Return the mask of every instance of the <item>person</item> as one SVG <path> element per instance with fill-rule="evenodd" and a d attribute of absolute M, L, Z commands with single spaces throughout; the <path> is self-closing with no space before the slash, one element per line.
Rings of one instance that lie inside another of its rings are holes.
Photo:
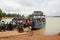
<path fill-rule="evenodd" d="M 8 32 L 8 21 L 6 25 L 6 29 Z"/>
<path fill-rule="evenodd" d="M 2 21 L 1 26 L 3 31 L 5 31 L 5 26 L 6 28 L 5 21 Z"/>
<path fill-rule="evenodd" d="M 30 25 L 29 28 L 28 32 L 29 32 L 28 36 L 32 36 L 32 27 Z"/>
<path fill-rule="evenodd" d="M 0 20 L 0 31 L 2 31 L 1 22 Z"/>
<path fill-rule="evenodd" d="M 45 27 L 44 26 L 44 21 L 43 23 L 42 19 L 40 19 L 40 23 L 39 23 L 41 28 Z"/>
<path fill-rule="evenodd" d="M 31 26 L 32 28 L 33 24 L 33 23 L 31 19 L 28 21 L 30 27 Z"/>
<path fill-rule="evenodd" d="M 13 31 L 16 27 L 16 22 L 12 21 L 12 23 Z"/>
<path fill-rule="evenodd" d="M 32 36 L 32 24 L 33 26 L 32 22 L 33 24 L 32 20 L 30 20 L 28 21 L 29 25 L 29 28 L 28 33 L 29 31 L 29 36 Z"/>
<path fill-rule="evenodd" d="M 12 32 L 13 28 L 12 25 L 12 21 L 11 20 L 8 26 L 10 31 L 11 30 Z"/>
<path fill-rule="evenodd" d="M 20 21 L 18 28 L 18 32 L 23 32 L 24 31 L 22 21 Z"/>
<path fill-rule="evenodd" d="M 28 27 L 28 20 L 26 20 L 25 24 L 25 28 Z"/>
<path fill-rule="evenodd" d="M 26 22 L 27 21 L 23 20 L 23 24 L 24 28 L 26 28 L 25 24 Z"/>

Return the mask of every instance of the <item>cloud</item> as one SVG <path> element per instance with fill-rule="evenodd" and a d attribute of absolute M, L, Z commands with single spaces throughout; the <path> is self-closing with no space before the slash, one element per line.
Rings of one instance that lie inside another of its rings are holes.
<path fill-rule="evenodd" d="M 4 11 L 8 13 L 10 12 L 14 13 L 12 12 L 16 13 L 15 12 L 17 13 L 20 12 L 20 6 L 21 8 L 20 4 L 17 3 L 13 1 L 6 0 L 2 0 L 1 2 L 0 0 L 0 8 Z"/>
<path fill-rule="evenodd" d="M 15 1 L 23 6 L 30 6 L 28 7 L 33 6 L 33 4 L 32 0 L 17 0 L 19 1 L 15 0 L 13 1 Z"/>
<path fill-rule="evenodd" d="M 40 2 L 38 3 L 38 1 L 36 1 L 36 4 L 35 7 L 37 10 L 42 10 L 46 15 L 52 15 L 52 16 L 56 14 L 58 15 L 60 15 L 60 10 L 59 11 L 60 1 L 59 0 L 46 0 L 42 2 L 41 3 Z M 40 4 L 39 4 L 40 3 Z"/>
<path fill-rule="evenodd" d="M 2 11 L 8 12 L 21 13 L 22 15 L 25 14 L 23 15 L 28 15 L 33 13 L 33 11 L 38 10 L 39 11 L 43 11 L 45 15 L 53 15 L 51 16 L 56 15 L 60 16 L 60 0 L 0 0 L 0 8 L 4 10 Z"/>

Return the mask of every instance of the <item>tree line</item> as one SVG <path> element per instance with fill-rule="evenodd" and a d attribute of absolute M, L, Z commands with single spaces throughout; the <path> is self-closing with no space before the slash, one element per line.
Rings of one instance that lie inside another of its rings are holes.
<path fill-rule="evenodd" d="M 13 14 L 9 13 L 7 13 L 3 12 L 0 8 L 0 21 L 2 17 L 21 17 L 21 15 L 20 14 L 12 13 Z M 23 14 L 22 16 L 24 16 Z"/>
<path fill-rule="evenodd" d="M 3 12 L 0 8 L 0 19 L 1 21 L 2 17 L 16 17 L 23 18 L 24 20 L 25 16 L 24 15 L 16 14 L 17 13 L 13 14 L 15 13 L 10 14 L 12 13 L 7 13 Z M 26 16 L 29 18 L 30 18 L 33 16 L 31 15 Z"/>

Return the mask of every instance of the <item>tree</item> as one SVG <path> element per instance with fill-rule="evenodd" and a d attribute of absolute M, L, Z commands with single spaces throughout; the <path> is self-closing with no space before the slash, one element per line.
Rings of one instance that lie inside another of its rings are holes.
<path fill-rule="evenodd" d="M 13 18 L 14 17 L 21 17 L 21 15 L 19 14 L 11 14 Z"/>
<path fill-rule="evenodd" d="M 29 15 L 28 18 L 30 19 L 32 16 L 33 15 Z"/>
<path fill-rule="evenodd" d="M 24 15 L 21 16 L 23 20 L 25 17 Z"/>
<path fill-rule="evenodd" d="M 18 17 L 21 17 L 21 15 L 19 14 L 15 15 Z"/>
<path fill-rule="evenodd" d="M 12 15 L 13 14 L 9 13 L 8 12 L 7 17 L 12 17 Z"/>
<path fill-rule="evenodd" d="M 3 15 L 1 16 L 6 17 L 6 13 L 5 12 L 1 14 Z"/>
<path fill-rule="evenodd" d="M 0 8 L 0 21 L 2 17 L 2 10 Z"/>

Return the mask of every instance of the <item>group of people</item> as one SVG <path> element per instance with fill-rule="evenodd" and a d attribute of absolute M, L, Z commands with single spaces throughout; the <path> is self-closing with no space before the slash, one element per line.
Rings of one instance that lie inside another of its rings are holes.
<path fill-rule="evenodd" d="M 23 32 L 24 30 L 24 28 L 29 28 L 29 31 L 32 30 L 33 24 L 32 20 L 24 20 L 17 23 L 18 28 L 18 32 Z"/>
<path fill-rule="evenodd" d="M 23 32 L 24 30 L 24 28 L 28 27 L 30 30 L 30 26 L 32 30 L 32 22 L 33 24 L 32 20 L 21 20 L 18 22 L 19 21 L 13 22 L 12 20 L 9 24 L 8 21 L 6 25 L 5 22 L 6 21 L 2 21 L 0 24 L 0 31 L 7 31 L 5 30 L 10 31 L 11 31 L 15 29 L 19 30 L 17 31 L 19 32 Z"/>
<path fill-rule="evenodd" d="M 0 22 L 0 31 L 2 32 L 3 31 L 10 30 L 14 30 L 14 28 L 16 25 L 11 21 L 9 24 L 8 21 L 6 25 L 5 21 L 1 21 L 3 22 Z"/>
<path fill-rule="evenodd" d="M 5 22 L 6 21 L 2 21 L 0 24 L 0 31 L 2 32 L 3 31 L 7 31 L 5 30 L 10 31 L 14 31 L 12 30 L 17 29 L 18 32 L 21 33 L 19 32 L 24 32 L 24 28 L 28 28 L 29 30 L 28 31 L 31 36 L 32 34 L 33 25 L 34 26 L 36 26 L 38 22 L 39 25 L 37 26 L 41 26 L 39 28 L 43 27 L 45 22 L 45 20 L 40 19 L 32 21 L 34 20 L 30 19 L 28 20 L 12 20 L 9 24 L 8 21 L 6 25 Z M 35 22 L 35 23 L 34 24 L 34 22 Z"/>

